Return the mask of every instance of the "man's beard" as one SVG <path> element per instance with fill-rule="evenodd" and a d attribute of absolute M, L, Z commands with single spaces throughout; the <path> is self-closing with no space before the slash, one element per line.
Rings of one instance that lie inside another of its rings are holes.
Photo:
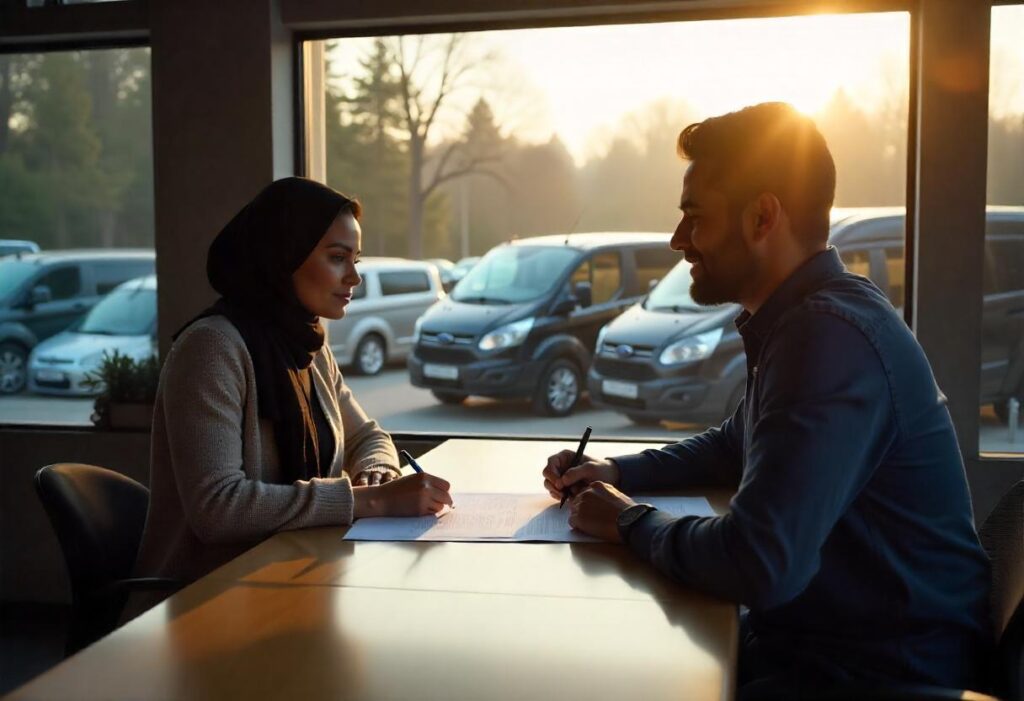
<path fill-rule="evenodd" d="M 702 255 L 697 262 L 701 269 L 700 278 L 693 277 L 690 288 L 690 297 L 698 304 L 709 306 L 739 301 L 744 285 L 749 283 L 754 274 L 755 266 L 741 234 L 736 230 L 730 249 L 720 249 L 714 258 L 715 273 L 704 265 L 705 259 Z"/>

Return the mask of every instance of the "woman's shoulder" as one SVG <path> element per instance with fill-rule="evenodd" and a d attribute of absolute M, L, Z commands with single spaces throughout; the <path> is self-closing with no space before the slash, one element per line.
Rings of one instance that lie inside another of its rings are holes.
<path fill-rule="evenodd" d="M 245 345 L 242 337 L 236 326 L 226 317 L 218 314 L 201 318 L 188 325 L 178 336 L 174 342 L 172 348 L 191 346 L 218 339 L 223 343 L 225 341 Z"/>
<path fill-rule="evenodd" d="M 241 334 L 231 321 L 222 315 L 214 315 L 197 320 L 192 323 L 180 333 L 172 345 L 168 360 L 177 359 L 179 362 L 185 358 L 198 358 L 213 364 L 232 356 L 239 360 L 247 356 L 247 351 Z"/>

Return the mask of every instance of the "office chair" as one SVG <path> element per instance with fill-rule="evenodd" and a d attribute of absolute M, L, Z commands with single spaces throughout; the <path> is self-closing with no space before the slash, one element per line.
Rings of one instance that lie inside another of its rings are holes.
<path fill-rule="evenodd" d="M 140 544 L 149 500 L 149 490 L 134 480 L 113 471 L 91 465 L 64 463 L 43 467 L 35 473 L 34 484 L 60 544 L 69 576 L 72 596 L 72 619 L 65 651 L 68 656 L 115 629 L 129 593 L 134 590 L 174 590 L 183 585 L 178 581 L 161 578 L 130 578 Z"/>
<path fill-rule="evenodd" d="M 755 701 L 791 701 L 795 699 L 813 701 L 1024 701 L 1024 479 L 1014 485 L 1000 500 L 979 530 L 979 538 L 992 563 L 991 611 L 997 644 L 988 673 L 989 685 L 994 696 L 979 692 L 914 684 L 896 684 L 879 687 L 854 687 L 811 690 L 805 689 L 771 693 Z"/>

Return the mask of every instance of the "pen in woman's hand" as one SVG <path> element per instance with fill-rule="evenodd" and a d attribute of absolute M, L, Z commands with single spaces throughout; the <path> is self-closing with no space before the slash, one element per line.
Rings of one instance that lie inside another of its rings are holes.
<path fill-rule="evenodd" d="M 587 426 L 583 434 L 577 450 L 572 462 L 570 468 L 578 466 L 582 458 L 588 441 L 592 431 L 592 427 Z M 559 507 L 561 509 L 564 505 L 570 495 L 568 488 L 563 484 L 562 491 L 562 496 Z"/>
<path fill-rule="evenodd" d="M 424 471 L 414 458 L 404 449 L 399 451 L 400 455 L 405 458 L 408 464 L 412 467 L 415 472 L 419 473 L 423 473 Z"/>

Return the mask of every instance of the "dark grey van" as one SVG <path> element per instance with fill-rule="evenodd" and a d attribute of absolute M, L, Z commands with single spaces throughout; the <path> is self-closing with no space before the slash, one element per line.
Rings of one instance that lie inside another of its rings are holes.
<path fill-rule="evenodd" d="M 733 412 L 743 393 L 746 367 L 742 342 L 732 321 L 740 311 L 738 304 L 702 308 L 689 297 L 689 265 L 681 260 L 644 300 L 602 329 L 588 383 L 592 404 L 623 413 L 636 423 L 656 423 L 661 420 L 716 423 Z M 982 340 L 981 404 L 992 404 L 999 418 L 1007 420 L 1007 399 L 1024 396 L 1024 208 L 992 207 L 987 212 Z M 834 209 L 830 238 L 850 271 L 871 278 L 898 308 L 904 301 L 904 211 L 900 208 Z"/>
<path fill-rule="evenodd" d="M 125 281 L 154 273 L 155 253 L 145 250 L 98 250 L 71 250 L 6 257 L 0 260 L 0 394 L 12 394 L 23 390 L 27 379 L 27 360 L 30 352 L 37 343 L 73 325 L 106 294 Z"/>
<path fill-rule="evenodd" d="M 460 403 L 469 395 L 503 398 L 531 398 L 537 413 L 560 416 L 569 414 L 578 402 L 599 329 L 646 293 L 652 280 L 662 277 L 678 259 L 668 247 L 668 234 L 615 232 L 545 236 L 518 240 L 493 248 L 454 288 L 449 297 L 432 306 L 417 322 L 416 344 L 407 362 L 413 386 L 429 388 L 437 399 L 446 403 Z"/>

